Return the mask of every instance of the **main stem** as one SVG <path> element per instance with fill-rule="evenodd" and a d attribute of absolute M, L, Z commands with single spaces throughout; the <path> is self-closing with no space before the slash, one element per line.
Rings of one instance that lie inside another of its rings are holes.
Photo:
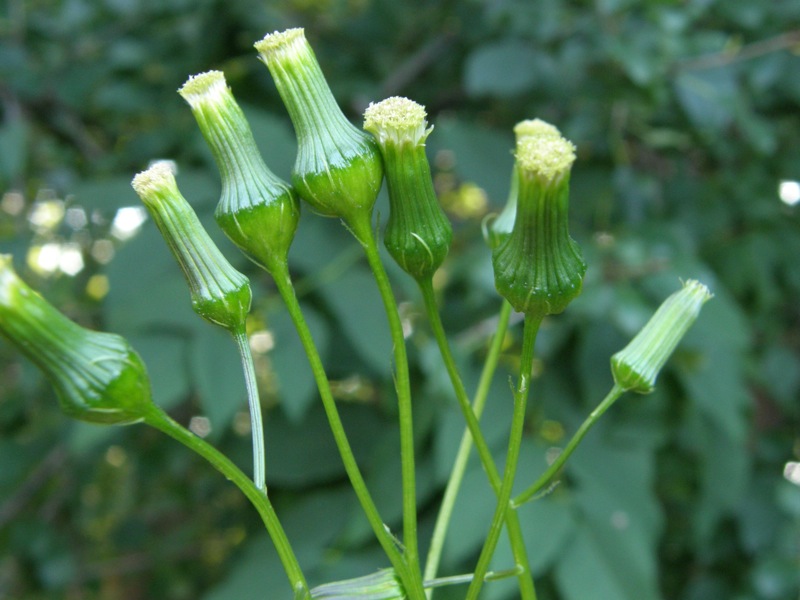
<path fill-rule="evenodd" d="M 153 406 L 143 420 L 149 425 L 165 433 L 204 458 L 224 476 L 235 484 L 245 495 L 259 513 L 274 544 L 294 592 L 294 600 L 311 600 L 310 592 L 301 568 L 284 530 L 264 489 L 260 489 L 235 465 L 224 455 L 215 448 L 180 425 L 158 408 Z"/>
<path fill-rule="evenodd" d="M 437 306 L 431 278 L 418 281 L 423 298 L 428 318 L 458 402 L 467 423 L 467 433 L 465 437 L 468 441 L 465 457 L 469 455 L 469 440 L 474 440 L 481 462 L 496 496 L 500 497 L 502 481 L 479 424 L 478 417 L 470 403 L 467 393 L 457 369 L 441 319 Z M 536 596 L 530 571 L 529 562 L 517 513 L 508 507 L 505 518 L 515 562 L 517 566 L 521 598 L 525 600 L 535 600 Z M 425 579 L 435 578 L 440 553 L 449 520 L 449 514 L 436 547 L 430 551 L 437 551 L 436 564 L 430 573 L 428 569 L 430 562 L 426 564 Z M 451 500 L 454 504 L 455 494 Z M 507 328 L 508 316 L 505 320 Z M 435 529 L 434 536 L 438 533 Z"/>
<path fill-rule="evenodd" d="M 615 384 L 607 395 L 585 420 L 570 440 L 565 448 L 548 468 L 531 486 L 511 500 L 511 505 L 515 508 L 533 499 L 536 494 L 544 488 L 561 468 L 577 447 L 586 434 L 608 408 L 626 391 Z"/>
<path fill-rule="evenodd" d="M 535 342 L 542 317 L 537 315 L 527 315 L 525 320 L 518 386 L 514 396 L 514 407 L 506 461 L 497 507 L 492 520 L 490 528 L 474 572 L 474 578 L 467 592 L 466 600 L 476 600 L 481 588 L 501 533 L 504 518 L 511 506 L 510 501 L 522 440 L 532 364 L 533 363 Z"/>
<path fill-rule="evenodd" d="M 419 560 L 417 528 L 414 441 L 412 410 L 409 369 L 402 324 L 397 306 L 388 276 L 381 260 L 376 240 L 372 231 L 369 214 L 348 224 L 357 239 L 361 242 L 378 287 L 383 302 L 389 325 L 393 346 L 395 374 L 395 384 L 398 400 L 398 410 L 401 452 L 401 469 L 403 489 L 403 541 L 405 548 L 405 557 L 411 573 L 417 580 L 414 591 L 419 591 L 420 596 L 424 596 Z M 409 595 L 413 590 L 406 590 Z"/>
<path fill-rule="evenodd" d="M 406 564 L 391 535 L 387 530 L 362 476 L 348 439 L 330 388 L 329 382 L 316 346 L 296 296 L 287 266 L 285 262 L 271 266 L 270 272 L 292 319 L 312 370 L 335 441 L 351 484 L 376 537 L 406 588 L 412 585 L 415 580 L 409 577 Z"/>
<path fill-rule="evenodd" d="M 253 451 L 254 484 L 260 490 L 266 491 L 265 472 L 265 457 L 264 436 L 261 407 L 257 386 L 256 378 L 252 355 L 245 330 L 243 328 L 232 332 L 240 357 L 244 374 L 250 415 Z"/>

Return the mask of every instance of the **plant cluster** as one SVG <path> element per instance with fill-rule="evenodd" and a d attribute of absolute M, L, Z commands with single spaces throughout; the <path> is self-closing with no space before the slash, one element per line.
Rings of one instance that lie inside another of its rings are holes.
<path fill-rule="evenodd" d="M 454 233 L 434 191 L 425 145 L 431 133 L 424 107 L 411 100 L 395 96 L 368 106 L 362 131 L 348 121 L 337 104 L 301 28 L 266 35 L 255 47 L 273 78 L 294 126 L 298 148 L 290 183 L 280 180 L 261 159 L 250 127 L 220 71 L 211 71 L 191 77 L 179 91 L 192 110 L 222 178 L 222 194 L 214 216 L 220 228 L 251 260 L 269 274 L 285 304 L 308 361 L 347 477 L 389 565 L 379 572 L 311 588 L 268 492 L 265 456 L 271 440 L 264 439 L 257 379 L 247 334 L 252 295 L 248 278 L 232 266 L 218 249 L 179 190 L 171 162 L 158 161 L 134 178 L 133 185 L 186 277 L 195 313 L 228 331 L 237 344 L 246 383 L 253 443 L 253 475 L 249 478 L 226 456 L 176 422 L 152 401 L 148 377 L 142 360 L 122 337 L 84 329 L 65 318 L 16 275 L 9 256 L 0 256 L 0 331 L 42 370 L 54 387 L 64 412 L 77 419 L 106 424 L 147 423 L 200 454 L 239 488 L 258 511 L 276 549 L 295 598 L 372 598 L 421 600 L 432 597 L 436 588 L 467 584 L 466 599 L 477 600 L 486 581 L 515 577 L 521 599 L 537 598 L 529 555 L 537 550 L 537 540 L 526 540 L 517 509 L 551 490 L 566 462 L 598 418 L 625 392 L 652 392 L 657 376 L 711 294 L 704 285 L 691 279 L 669 297 L 630 343 L 611 357 L 612 387 L 538 479 L 526 484 L 518 476 L 537 337 L 544 319 L 561 313 L 581 293 L 586 267 L 580 247 L 569 235 L 568 222 L 570 176 L 576 149 L 554 126 L 539 119 L 521 121 L 515 128 L 514 164 L 508 200 L 502 213 L 485 221 L 485 237 L 492 259 L 495 286 L 503 302 L 476 393 L 469 397 L 441 319 L 434 278 L 447 256 Z M 402 532 L 393 532 L 381 514 L 357 462 L 315 340 L 298 299 L 287 257 L 300 221 L 301 200 L 319 215 L 339 218 L 363 252 L 383 303 L 391 342 L 402 482 Z M 380 236 L 395 263 L 416 282 L 427 319 L 466 424 L 424 562 L 420 553 L 414 415 L 414 390 L 401 314 L 377 243 Z M 497 504 L 474 569 L 463 576 L 439 577 L 439 561 L 473 444 Z M 491 399 L 489 392 L 513 310 L 525 320 L 502 471 L 495 460 L 479 420 Z M 489 570 L 502 530 L 506 529 L 514 561 L 503 571 Z M 384 232 L 377 231 L 373 207 L 385 177 L 391 210 Z M 525 488 L 514 495 L 515 483 Z"/>

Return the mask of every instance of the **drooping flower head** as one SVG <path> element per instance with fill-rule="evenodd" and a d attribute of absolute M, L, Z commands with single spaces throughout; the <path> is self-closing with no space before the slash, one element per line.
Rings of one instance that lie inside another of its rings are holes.
<path fill-rule="evenodd" d="M 339 217 L 348 225 L 357 237 L 368 234 L 363 229 L 371 227 L 371 212 L 381 185 L 383 173 L 378 149 L 374 140 L 347 120 L 332 94 L 313 51 L 306 38 L 302 27 L 269 34 L 255 45 L 261 59 L 268 68 L 292 120 L 298 142 L 298 151 L 292 174 L 292 184 L 303 199 L 322 215 Z"/>
<path fill-rule="evenodd" d="M 62 410 L 70 417 L 91 422 L 107 424 L 127 424 L 140 421 L 154 409 L 151 398 L 150 382 L 143 362 L 125 339 L 118 335 L 89 330 L 71 321 L 19 278 L 13 268 L 11 255 L 0 255 L 0 333 L 40 368 L 55 390 Z"/>
<path fill-rule="evenodd" d="M 153 218 L 168 246 L 175 257 L 189 285 L 193 310 L 205 319 L 232 331 L 243 330 L 251 302 L 251 292 L 248 279 L 228 262 L 203 227 L 192 208 L 178 190 L 171 163 L 167 161 L 159 161 L 133 178 L 132 185 Z"/>

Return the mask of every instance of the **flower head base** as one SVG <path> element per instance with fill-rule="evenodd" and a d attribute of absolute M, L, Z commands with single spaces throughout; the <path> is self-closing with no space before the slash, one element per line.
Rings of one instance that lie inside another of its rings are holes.
<path fill-rule="evenodd" d="M 285 264 L 298 223 L 300 212 L 299 203 L 293 189 L 274 174 L 263 161 L 246 118 L 227 85 L 223 72 L 210 71 L 191 77 L 178 92 L 188 102 L 213 155 L 222 177 L 222 194 L 214 216 L 218 224 L 232 241 L 256 262 L 269 271 L 274 271 L 279 264 Z"/>
<path fill-rule="evenodd" d="M 142 420 L 154 407 L 151 400 L 150 384 L 146 369 L 141 359 L 124 338 L 114 334 L 91 331 L 80 326 L 68 319 L 20 279 L 13 268 L 10 255 L 0 255 L 0 332 L 41 369 L 56 391 L 62 410 L 71 417 L 86 421 L 107 424 L 128 424 Z"/>
<path fill-rule="evenodd" d="M 680 341 L 697 318 L 702 307 L 713 296 L 706 286 L 695 280 L 688 280 L 679 291 L 674 293 L 665 300 L 648 322 L 626 347 L 612 356 L 611 361 L 612 374 L 617 385 L 623 389 L 641 393 L 648 393 L 653 390 L 658 375 Z"/>
<path fill-rule="evenodd" d="M 298 140 L 298 151 L 292 174 L 292 184 L 303 199 L 322 215 L 340 217 L 358 237 L 370 235 L 371 213 L 382 182 L 382 167 L 376 144 L 372 138 L 352 125 L 345 117 L 334 98 L 302 29 L 297 28 L 270 34 L 255 45 L 261 59 L 269 69 L 291 118 Z"/>
<path fill-rule="evenodd" d="M 179 191 L 169 162 L 159 161 L 145 171 L 135 176 L 132 185 L 150 213 L 181 268 L 190 288 L 193 309 L 202 317 L 231 331 L 243 330 L 251 302 L 251 293 L 248 279 L 238 271 L 226 260 L 200 223 L 196 215 Z"/>
<path fill-rule="evenodd" d="M 393 97 L 369 106 L 365 113 L 364 128 L 374 135 L 380 148 L 389 190 L 390 212 L 384 236 L 385 246 L 394 259 L 406 272 L 419 281 L 429 279 L 443 262 L 448 252 L 452 237 L 452 227 L 440 207 L 434 190 L 425 149 L 425 141 L 432 128 L 427 127 L 425 107 L 405 98 Z"/>
<path fill-rule="evenodd" d="M 517 194 L 513 228 L 510 233 L 498 230 L 493 255 L 495 283 L 499 293 L 519 312 L 541 316 L 560 313 L 580 293 L 586 268 L 580 249 L 568 233 L 569 173 L 575 157 L 575 147 L 560 135 L 556 136 L 547 124 L 534 122 L 539 134 L 528 132 L 518 138 L 514 172 Z"/>

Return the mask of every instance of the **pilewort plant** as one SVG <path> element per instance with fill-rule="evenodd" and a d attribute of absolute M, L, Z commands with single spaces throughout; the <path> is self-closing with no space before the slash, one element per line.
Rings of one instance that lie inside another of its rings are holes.
<path fill-rule="evenodd" d="M 523 314 L 524 328 L 518 376 L 512 392 L 513 414 L 509 424 L 506 457 L 501 470 L 489 450 L 480 421 L 488 399 L 488 384 L 470 398 L 459 374 L 442 321 L 433 286 L 433 276 L 447 257 L 454 233 L 434 190 L 424 144 L 433 131 L 423 106 L 407 98 L 394 97 L 373 102 L 365 112 L 363 130 L 347 120 L 337 104 L 302 28 L 269 34 L 254 46 L 275 82 L 296 132 L 298 149 L 290 183 L 277 178 L 259 154 L 249 124 L 219 70 L 193 75 L 178 92 L 188 103 L 219 169 L 223 188 L 215 216 L 219 226 L 240 250 L 271 275 L 292 319 L 309 362 L 345 471 L 387 562 L 384 570 L 309 588 L 302 566 L 269 498 L 264 472 L 265 444 L 256 379 L 245 326 L 252 300 L 248 279 L 232 267 L 212 241 L 177 186 L 170 162 L 158 162 L 134 177 L 132 185 L 151 214 L 188 283 L 190 301 L 200 317 L 229 331 L 238 344 L 247 389 L 253 437 L 252 477 L 215 448 L 180 425 L 153 403 L 145 364 L 126 340 L 115 334 L 90 331 L 69 320 L 17 276 L 11 255 L 0 255 L 0 333 L 40 368 L 55 390 L 62 409 L 69 417 L 102 424 L 145 424 L 162 431 L 201 456 L 242 491 L 260 515 L 278 553 L 295 598 L 429 600 L 441 586 L 463 586 L 466 600 L 477 600 L 485 583 L 504 577 L 515 577 L 522 600 L 537 598 L 529 560 L 538 540 L 525 540 L 517 508 L 546 491 L 594 423 L 624 392 L 647 393 L 654 389 L 656 377 L 711 295 L 704 285 L 691 279 L 669 297 L 628 345 L 610 358 L 614 385 L 543 474 L 533 482 L 520 481 L 517 473 L 539 325 L 545 317 L 562 313 L 581 292 L 586 267 L 580 247 L 569 235 L 570 174 L 576 160 L 575 146 L 553 125 L 536 118 L 518 122 L 508 201 L 502 212 L 486 222 L 484 230 L 501 304 L 497 330 L 483 369 L 483 381 L 492 381 L 512 310 Z M 320 354 L 298 303 L 287 257 L 298 226 L 302 202 L 316 213 L 340 219 L 364 251 L 381 296 L 392 340 L 402 484 L 402 532 L 390 532 L 366 484 L 339 415 Z M 466 424 L 424 560 L 419 553 L 412 388 L 402 324 L 395 297 L 377 246 L 381 237 L 393 261 L 418 284 L 428 319 Z M 497 501 L 492 522 L 474 524 L 486 530 L 484 546 L 471 573 L 440 578 L 438 568 L 455 503 L 473 445 Z M 380 239 L 374 228 L 373 205 L 385 177 L 391 210 Z M 503 528 L 507 532 L 515 562 L 504 571 L 488 571 Z"/>

